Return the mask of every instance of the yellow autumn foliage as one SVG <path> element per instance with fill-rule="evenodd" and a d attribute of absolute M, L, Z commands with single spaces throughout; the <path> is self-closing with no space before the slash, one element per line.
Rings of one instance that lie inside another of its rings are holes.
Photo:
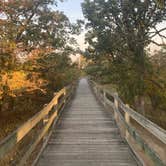
<path fill-rule="evenodd" d="M 10 96 L 14 96 L 16 95 L 12 92 L 20 91 L 19 92 L 30 89 L 39 89 L 39 87 L 38 86 L 43 83 L 43 80 L 39 79 L 38 80 L 37 82 L 31 81 L 27 79 L 27 73 L 24 71 L 13 71 L 13 72 L 9 74 L 8 73 L 4 73 L 6 74 L 1 75 L 2 79 L 0 82 L 0 86 L 2 87 L 6 85 L 8 86 L 10 93 L 9 91 L 10 95 L 9 93 Z M 0 89 L 0 96 L 2 95 L 2 91 Z"/>

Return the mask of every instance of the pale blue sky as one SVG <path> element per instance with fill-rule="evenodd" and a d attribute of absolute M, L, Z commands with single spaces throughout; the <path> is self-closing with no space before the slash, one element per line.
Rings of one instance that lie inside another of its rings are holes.
<path fill-rule="evenodd" d="M 81 3 L 85 0 L 63 0 L 65 1 L 61 3 L 60 1 L 58 4 L 58 10 L 63 11 L 69 18 L 71 22 L 74 22 L 78 19 L 83 19 L 82 9 L 81 8 Z"/>
<path fill-rule="evenodd" d="M 81 4 L 84 0 L 64 0 L 64 2 L 59 2 L 57 8 L 59 11 L 63 11 L 65 15 L 69 18 L 72 23 L 73 23 L 77 22 L 75 21 L 79 19 L 84 19 L 82 11 Z M 74 36 L 76 39 L 79 46 L 81 50 L 83 50 L 88 46 L 85 43 L 85 31 L 84 31 L 79 35 Z"/>

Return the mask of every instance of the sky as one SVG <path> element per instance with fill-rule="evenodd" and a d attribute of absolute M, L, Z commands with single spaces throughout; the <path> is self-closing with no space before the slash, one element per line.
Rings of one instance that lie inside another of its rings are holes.
<path fill-rule="evenodd" d="M 64 2 L 59 2 L 58 5 L 58 10 L 63 11 L 65 15 L 69 18 L 72 23 L 75 23 L 79 18 L 79 20 L 82 19 L 82 20 L 84 19 L 82 11 L 81 4 L 84 0 L 64 0 Z M 85 42 L 85 32 L 83 31 L 80 35 L 75 37 L 81 50 L 85 50 L 86 47 Z"/>
<path fill-rule="evenodd" d="M 78 19 L 82 19 L 84 18 L 82 13 L 81 4 L 83 1 L 84 0 L 64 0 L 64 2 L 59 2 L 58 4 L 58 8 L 59 10 L 64 12 L 69 18 L 71 22 L 74 22 Z"/>
<path fill-rule="evenodd" d="M 63 11 L 65 15 L 67 15 L 71 22 L 74 23 L 75 23 L 77 19 L 84 19 L 82 11 L 81 4 L 84 0 L 64 0 L 64 2 L 59 2 L 58 5 L 58 10 Z M 76 38 L 81 50 L 85 50 L 86 46 L 84 43 L 85 43 L 85 31 L 83 32 L 78 36 Z M 155 52 L 153 51 L 158 50 L 158 47 L 157 47 L 153 44 L 150 45 L 151 52 Z M 158 28 L 159 29 L 160 29 L 166 26 L 165 23 L 166 25 L 165 21 L 164 23 L 159 25 Z M 158 42 L 161 42 L 160 38 L 158 37 L 157 36 L 154 40 Z M 163 32 L 163 35 L 166 35 L 166 32 Z"/>

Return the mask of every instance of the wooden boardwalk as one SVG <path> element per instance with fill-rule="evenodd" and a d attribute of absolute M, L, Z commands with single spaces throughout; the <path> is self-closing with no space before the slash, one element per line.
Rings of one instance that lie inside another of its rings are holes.
<path fill-rule="evenodd" d="M 38 162 L 37 166 L 133 166 L 137 165 L 137 164 L 127 144 L 121 137 L 118 129 L 113 118 L 109 112 L 104 110 L 104 109 L 98 102 L 92 92 L 88 84 L 86 79 L 82 79 L 79 83 L 75 97 L 69 107 L 65 109 L 49 141 Z"/>

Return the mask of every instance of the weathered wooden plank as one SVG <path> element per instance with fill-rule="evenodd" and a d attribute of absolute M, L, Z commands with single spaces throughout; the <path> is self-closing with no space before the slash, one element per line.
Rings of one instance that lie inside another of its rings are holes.
<path fill-rule="evenodd" d="M 79 84 L 75 98 L 72 103 L 70 107 L 63 112 L 62 116 L 51 137 L 46 148 L 41 156 L 37 165 L 48 166 L 60 166 L 58 165 L 65 166 L 70 165 L 74 166 L 78 166 L 84 165 L 88 166 L 92 165 L 99 166 L 115 165 L 117 166 L 124 165 L 128 166 L 132 165 L 133 166 L 137 164 L 127 144 L 121 137 L 118 129 L 113 118 L 109 112 L 105 111 L 101 105 L 97 101 L 91 91 L 86 79 L 82 79 Z"/>
<path fill-rule="evenodd" d="M 17 165 L 20 166 L 24 165 L 31 154 L 35 149 L 36 147 L 42 139 L 48 132 L 48 131 L 55 120 L 56 118 L 56 121 L 59 117 L 60 112 L 64 109 L 65 106 L 68 102 L 71 95 L 70 93 L 65 96 L 66 92 L 66 89 L 63 94 L 64 95 L 62 99 L 59 102 L 56 108 L 56 110 L 54 110 L 54 112 L 48 120 L 46 124 L 39 135 L 38 136 L 36 140 L 35 139 L 33 143 L 24 155 L 20 160 L 19 164 Z"/>
<path fill-rule="evenodd" d="M 130 146 L 135 148 L 135 146 L 133 146 L 129 140 L 131 140 L 131 138 L 135 141 L 136 145 L 139 145 L 144 153 L 144 156 L 141 157 L 147 156 L 151 158 L 151 159 L 155 165 L 159 165 L 164 166 L 165 164 L 165 160 L 161 160 L 160 156 L 159 155 L 153 148 L 154 147 L 149 146 L 147 142 L 139 135 L 137 130 L 133 127 L 131 126 L 130 122 L 130 118 L 134 119 L 137 122 L 144 128 L 148 131 L 164 144 L 163 148 L 166 147 L 166 131 L 150 121 L 141 115 L 134 111 L 123 103 L 117 95 L 110 92 L 111 91 L 103 90 L 103 91 L 111 96 L 112 96 L 113 100 L 108 99 L 106 94 L 105 99 L 104 97 L 103 93 L 102 95 L 99 90 L 94 90 L 97 92 L 95 93 L 100 93 L 100 94 L 97 94 L 100 98 L 104 105 L 105 105 L 105 103 L 109 105 L 113 108 L 115 117 L 116 120 L 119 125 L 120 129 L 122 124 L 122 130 L 125 126 L 126 134 L 126 138 Z M 94 89 L 100 88 L 98 89 L 102 88 L 95 83 L 92 83 L 97 87 Z M 119 110 L 120 107 L 123 112 L 124 112 L 124 117 L 122 114 Z M 134 151 L 136 150 L 134 149 L 133 149 Z"/>
<path fill-rule="evenodd" d="M 39 135 L 38 137 L 30 147 L 28 150 L 20 160 L 20 162 L 18 166 L 22 166 L 26 161 L 30 155 L 35 149 L 38 144 L 47 132 L 50 127 L 57 116 L 57 111 L 55 111 L 53 115 L 51 117 L 46 125 L 42 131 Z"/>
<path fill-rule="evenodd" d="M 123 112 L 128 112 L 128 114 L 142 126 L 146 129 L 151 133 L 156 136 L 159 140 L 165 144 L 166 144 L 166 130 L 165 130 L 161 128 L 157 125 L 152 122 L 143 116 L 138 113 L 134 111 L 130 108 L 126 107 L 126 105 L 122 103 L 121 105 L 120 103 L 120 107 L 125 111 Z"/>
<path fill-rule="evenodd" d="M 121 107 L 123 111 L 128 113 L 131 117 L 132 118 L 136 121 L 142 126 L 146 129 L 151 133 L 157 137 L 155 138 L 157 138 L 165 144 L 166 144 L 166 130 L 163 129 L 146 118 L 132 109 L 128 107 L 122 102 L 120 98 L 118 98 L 118 96 L 113 93 L 112 93 L 106 89 L 104 89 L 105 93 L 109 94 L 109 95 L 118 100 L 119 106 L 120 107 Z M 96 83 L 95 85 L 97 86 Z M 107 99 L 109 100 L 108 97 Z"/>

